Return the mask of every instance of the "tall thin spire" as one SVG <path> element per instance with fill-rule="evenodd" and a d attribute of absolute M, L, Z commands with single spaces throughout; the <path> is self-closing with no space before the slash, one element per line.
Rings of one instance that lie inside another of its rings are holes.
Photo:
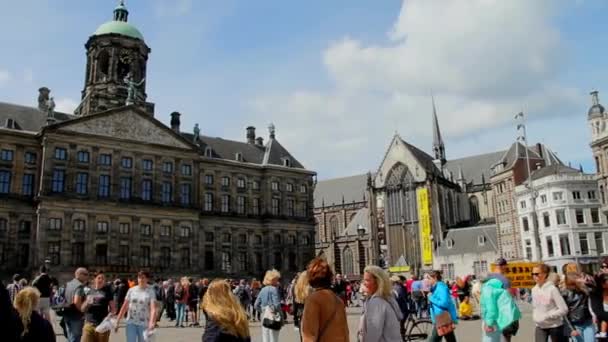
<path fill-rule="evenodd" d="M 433 149 L 435 161 L 436 160 L 440 161 L 442 166 L 446 163 L 445 152 L 445 148 L 444 143 L 442 139 L 438 121 L 436 107 L 433 95 L 431 93 L 432 107 L 433 111 L 432 115 L 433 125 Z"/>

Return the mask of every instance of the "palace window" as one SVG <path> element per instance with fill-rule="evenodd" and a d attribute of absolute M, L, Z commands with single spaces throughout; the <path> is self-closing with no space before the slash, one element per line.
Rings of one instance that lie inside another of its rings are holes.
<path fill-rule="evenodd" d="M 11 173 L 8 171 L 0 171 L 0 194 L 7 194 L 10 192 L 11 180 Z"/>
<path fill-rule="evenodd" d="M 192 166 L 187 164 L 185 164 L 181 166 L 181 171 L 182 175 L 187 176 L 191 176 L 192 174 Z"/>
<path fill-rule="evenodd" d="M 205 251 L 204 257 L 205 261 L 204 259 L 205 270 L 212 270 L 215 268 L 214 265 L 214 253 L 211 251 Z"/>
<path fill-rule="evenodd" d="M 588 194 L 588 199 L 593 200 L 597 199 L 596 198 L 596 191 L 592 190 L 593 191 L 588 191 L 587 196 Z"/>
<path fill-rule="evenodd" d="M 188 226 L 180 226 L 180 237 L 186 238 L 190 236 L 191 230 L 192 229 Z"/>
<path fill-rule="evenodd" d="M 36 164 L 37 158 L 37 154 L 33 152 L 26 152 L 24 158 L 25 163 L 29 165 L 31 165 Z"/>
<path fill-rule="evenodd" d="M 286 191 L 289 192 L 293 192 L 293 184 L 291 183 L 287 183 L 286 186 Z"/>
<path fill-rule="evenodd" d="M 238 239 L 238 243 L 241 244 L 246 244 L 247 242 L 247 235 L 245 234 L 239 234 Z"/>
<path fill-rule="evenodd" d="M 190 259 L 191 261 L 190 254 L 190 249 L 186 247 L 187 248 L 182 248 L 181 253 L 181 265 L 184 267 L 190 267 Z"/>
<path fill-rule="evenodd" d="M 561 192 L 554 192 L 553 195 L 553 200 L 559 201 L 563 200 L 563 193 Z"/>
<path fill-rule="evenodd" d="M 260 199 L 258 198 L 253 198 L 252 201 L 252 209 L 251 211 L 253 215 L 259 215 L 260 213 Z"/>
<path fill-rule="evenodd" d="M 205 175 L 205 184 L 208 185 L 213 185 L 214 181 L 214 176 L 210 174 L 206 174 L 208 175 Z"/>
<path fill-rule="evenodd" d="M 51 230 L 61 230 L 62 228 L 62 219 L 58 218 L 50 218 L 49 220 L 49 224 L 48 229 Z"/>
<path fill-rule="evenodd" d="M 0 232 L 4 232 L 7 231 L 8 227 L 8 221 L 4 218 L 0 218 Z"/>
<path fill-rule="evenodd" d="M 286 203 L 287 207 L 287 215 L 291 217 L 295 216 L 295 200 L 291 199 L 288 199 Z"/>
<path fill-rule="evenodd" d="M 35 175 L 26 173 L 23 176 L 22 190 L 22 194 L 25 196 L 31 196 L 33 195 L 34 181 L 34 176 Z"/>
<path fill-rule="evenodd" d="M 238 270 L 241 271 L 246 271 L 248 270 L 247 261 L 247 253 L 245 252 L 239 252 L 237 256 Z"/>
<path fill-rule="evenodd" d="M 169 225 L 161 225 L 160 228 L 160 235 L 166 237 L 171 236 L 171 226 Z"/>
<path fill-rule="evenodd" d="M 112 155 L 110 154 L 100 154 L 99 157 L 99 165 L 104 166 L 111 166 L 112 162 Z"/>
<path fill-rule="evenodd" d="M 118 264 L 122 266 L 128 266 L 129 264 L 129 255 L 130 257 L 129 251 L 130 249 L 128 244 L 123 244 L 119 245 L 119 251 Z"/>
<path fill-rule="evenodd" d="M 172 202 L 172 184 L 169 182 L 163 182 L 161 188 L 161 201 L 164 203 L 168 203 Z"/>
<path fill-rule="evenodd" d="M 232 263 L 231 256 L 230 252 L 224 251 L 221 254 L 221 270 L 226 273 L 231 273 L 232 269 Z"/>
<path fill-rule="evenodd" d="M 120 199 L 127 200 L 131 198 L 132 188 L 132 181 L 131 177 L 121 177 L 120 182 Z"/>
<path fill-rule="evenodd" d="M 149 224 L 142 224 L 140 228 L 141 228 L 141 235 L 144 236 L 151 236 L 152 234 L 152 226 Z"/>
<path fill-rule="evenodd" d="M 222 236 L 222 243 L 229 243 L 227 244 L 231 243 L 232 239 L 231 240 L 232 235 L 229 233 L 223 233 Z"/>
<path fill-rule="evenodd" d="M 579 200 L 581 199 L 581 195 L 580 191 L 573 191 L 572 194 L 574 200 Z"/>
<path fill-rule="evenodd" d="M 221 212 L 226 213 L 228 213 L 230 210 L 230 195 L 222 195 L 221 200 Z"/>
<path fill-rule="evenodd" d="M 61 148 L 57 147 L 54 152 L 54 158 L 57 160 L 67 160 L 67 151 L 65 148 Z"/>
<path fill-rule="evenodd" d="M 191 201 L 191 185 L 189 184 L 181 184 L 180 189 L 180 199 L 182 206 L 186 206 L 190 205 Z"/>
<path fill-rule="evenodd" d="M 589 246 L 587 237 L 587 233 L 579 233 L 579 238 L 580 250 L 582 255 L 588 255 L 589 253 Z"/>
<path fill-rule="evenodd" d="M 105 198 L 110 196 L 110 176 L 108 175 L 100 175 L 99 178 L 98 196 L 101 198 Z"/>
<path fill-rule="evenodd" d="M 162 171 L 165 173 L 173 173 L 173 163 L 171 162 L 164 162 L 163 165 Z"/>
<path fill-rule="evenodd" d="M 122 168 L 127 169 L 131 169 L 133 165 L 133 159 L 130 157 L 123 157 L 121 160 L 121 164 Z"/>
<path fill-rule="evenodd" d="M 591 208 L 590 211 L 591 213 L 592 223 L 597 224 L 595 223 L 600 223 L 599 209 L 597 208 Z"/>
<path fill-rule="evenodd" d="M 80 172 L 76 174 L 76 193 L 80 195 L 87 195 L 88 193 L 88 173 L 82 172 Z"/>
<path fill-rule="evenodd" d="M 260 190 L 260 182 L 258 180 L 254 180 L 253 182 L 252 180 L 252 190 Z"/>
<path fill-rule="evenodd" d="M 109 223 L 105 221 L 99 221 L 101 222 L 97 222 L 97 232 L 100 233 L 108 233 L 109 227 Z"/>
<path fill-rule="evenodd" d="M 242 215 L 246 213 L 246 197 L 242 196 L 238 196 L 237 199 L 237 213 Z"/>
<path fill-rule="evenodd" d="M 547 203 L 547 195 L 544 194 L 540 196 L 541 202 L 541 203 L 545 204 L 543 203 Z"/>
<path fill-rule="evenodd" d="M 571 255 L 570 243 L 569 236 L 566 234 L 562 234 L 560 235 L 559 236 L 559 241 L 561 250 L 561 254 L 562 256 L 566 256 Z"/>
<path fill-rule="evenodd" d="M 210 242 L 208 243 L 214 242 L 214 233 L 212 232 L 205 232 L 205 242 Z"/>
<path fill-rule="evenodd" d="M 85 221 L 81 219 L 78 219 L 73 221 L 73 230 L 75 231 L 79 231 L 81 232 L 85 230 L 86 223 Z"/>
<path fill-rule="evenodd" d="M 605 250 L 604 247 L 604 243 L 603 236 L 602 232 L 595 232 L 594 235 L 594 239 L 596 244 L 596 248 L 597 254 L 598 255 L 604 254 Z"/>
<path fill-rule="evenodd" d="M 238 178 L 237 181 L 237 188 L 241 189 L 245 189 L 246 187 L 246 180 L 243 178 Z"/>
<path fill-rule="evenodd" d="M 520 204 L 521 209 L 525 209 L 526 207 L 526 201 L 521 201 Z"/>
<path fill-rule="evenodd" d="M 577 224 L 584 224 L 585 222 L 584 212 L 583 209 L 576 209 L 575 211 L 575 215 Z"/>
<path fill-rule="evenodd" d="M 64 192 L 65 184 L 65 170 L 63 170 L 55 169 L 54 171 L 53 169 L 52 184 L 52 192 L 56 193 L 60 193 Z M 2 174 L 0 171 L 0 192 L 2 192 Z M 10 182 L 10 177 L 9 180 Z"/>
<path fill-rule="evenodd" d="M 77 154 L 77 162 L 80 163 L 89 163 L 89 159 L 90 155 L 88 151 L 78 151 Z"/>
<path fill-rule="evenodd" d="M 300 188 L 300 192 L 303 193 L 307 193 L 307 186 L 305 185 L 301 185 Z"/>
<path fill-rule="evenodd" d="M 260 235 L 255 235 L 254 238 L 254 244 L 257 245 L 261 245 L 262 243 L 262 236 Z"/>
<path fill-rule="evenodd" d="M 5 161 L 12 161 L 14 152 L 12 150 L 2 149 L 0 152 L 0 160 Z"/>
<path fill-rule="evenodd" d="M 81 266 L 84 262 L 84 243 L 80 242 L 74 242 L 76 243 L 72 243 L 72 252 L 71 259 L 72 257 L 71 264 L 73 266 Z"/>
<path fill-rule="evenodd" d="M 161 254 L 160 263 L 161 267 L 166 268 L 170 267 L 171 263 L 171 251 L 170 247 L 161 247 Z"/>
<path fill-rule="evenodd" d="M 225 176 L 221 178 L 221 185 L 222 187 L 226 187 L 230 186 L 230 178 L 226 176 Z"/>
<path fill-rule="evenodd" d="M 142 246 L 141 249 L 141 266 L 144 267 L 150 267 L 150 247 L 148 246 Z"/>
<path fill-rule="evenodd" d="M 557 209 L 556 212 L 557 224 L 560 225 L 566 224 L 566 220 L 565 211 L 564 209 Z"/>
<path fill-rule="evenodd" d="M 271 201 L 271 214 L 276 216 L 280 214 L 280 199 L 278 198 L 272 198 Z"/>
<path fill-rule="evenodd" d="M 550 214 L 547 212 L 542 213 L 544 226 L 546 228 L 550 226 Z"/>
<path fill-rule="evenodd" d="M 142 167 L 143 171 L 152 171 L 153 169 L 153 161 L 149 159 L 143 159 L 142 162 Z"/>
<path fill-rule="evenodd" d="M 49 242 L 48 245 L 48 254 L 50 261 L 51 265 L 59 265 L 60 263 L 60 242 Z"/>
<path fill-rule="evenodd" d="M 105 244 L 97 244 L 95 248 L 95 258 L 97 265 L 103 266 L 108 264 L 107 259 L 107 245 Z"/>
<path fill-rule="evenodd" d="M 204 211 L 211 212 L 209 211 L 213 211 L 213 194 L 211 193 L 205 193 L 204 198 Z"/>
<path fill-rule="evenodd" d="M 274 191 L 278 191 L 279 189 L 279 183 L 275 181 L 271 182 L 271 190 Z"/>
<path fill-rule="evenodd" d="M 127 223 L 122 223 L 118 225 L 118 232 L 121 234 L 129 234 L 129 232 L 131 229 L 131 225 Z"/>
<path fill-rule="evenodd" d="M 152 180 L 148 179 L 143 179 L 142 182 L 141 196 L 142 200 L 147 201 L 151 201 L 152 199 L 152 189 L 153 185 L 152 184 Z"/>

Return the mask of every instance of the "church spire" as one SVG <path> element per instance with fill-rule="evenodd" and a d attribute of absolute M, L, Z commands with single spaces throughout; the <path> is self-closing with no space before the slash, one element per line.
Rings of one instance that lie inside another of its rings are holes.
<path fill-rule="evenodd" d="M 125 5 L 125 4 L 124 0 L 120 0 L 119 4 L 114 10 L 114 21 L 128 22 L 128 15 L 129 13 Z"/>
<path fill-rule="evenodd" d="M 442 167 L 446 164 L 445 152 L 445 148 L 444 143 L 442 139 L 438 121 L 436 108 L 433 95 L 431 95 L 433 114 L 432 112 L 433 128 L 433 149 L 435 161 L 438 161 Z"/>

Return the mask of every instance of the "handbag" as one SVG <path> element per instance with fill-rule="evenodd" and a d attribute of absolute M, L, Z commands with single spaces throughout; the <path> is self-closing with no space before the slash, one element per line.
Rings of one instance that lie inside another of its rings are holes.
<path fill-rule="evenodd" d="M 455 325 L 447 308 L 444 308 L 438 305 L 431 302 L 431 304 L 437 306 L 444 311 L 440 314 L 435 316 L 435 323 L 437 331 L 438 336 L 444 336 L 454 331 L 455 329 Z"/>
<path fill-rule="evenodd" d="M 282 316 L 280 312 L 274 312 L 271 308 L 270 306 L 266 306 L 265 310 L 264 311 L 262 322 L 262 326 L 269 329 L 274 330 L 280 330 L 283 324 L 283 321 Z"/>

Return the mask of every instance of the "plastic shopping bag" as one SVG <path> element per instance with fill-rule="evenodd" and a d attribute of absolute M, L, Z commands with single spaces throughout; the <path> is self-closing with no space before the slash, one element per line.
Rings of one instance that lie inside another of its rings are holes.
<path fill-rule="evenodd" d="M 99 333 L 104 333 L 111 330 L 115 328 L 117 322 L 115 317 L 109 316 L 103 320 L 101 324 L 100 324 L 96 327 L 95 331 Z"/>

